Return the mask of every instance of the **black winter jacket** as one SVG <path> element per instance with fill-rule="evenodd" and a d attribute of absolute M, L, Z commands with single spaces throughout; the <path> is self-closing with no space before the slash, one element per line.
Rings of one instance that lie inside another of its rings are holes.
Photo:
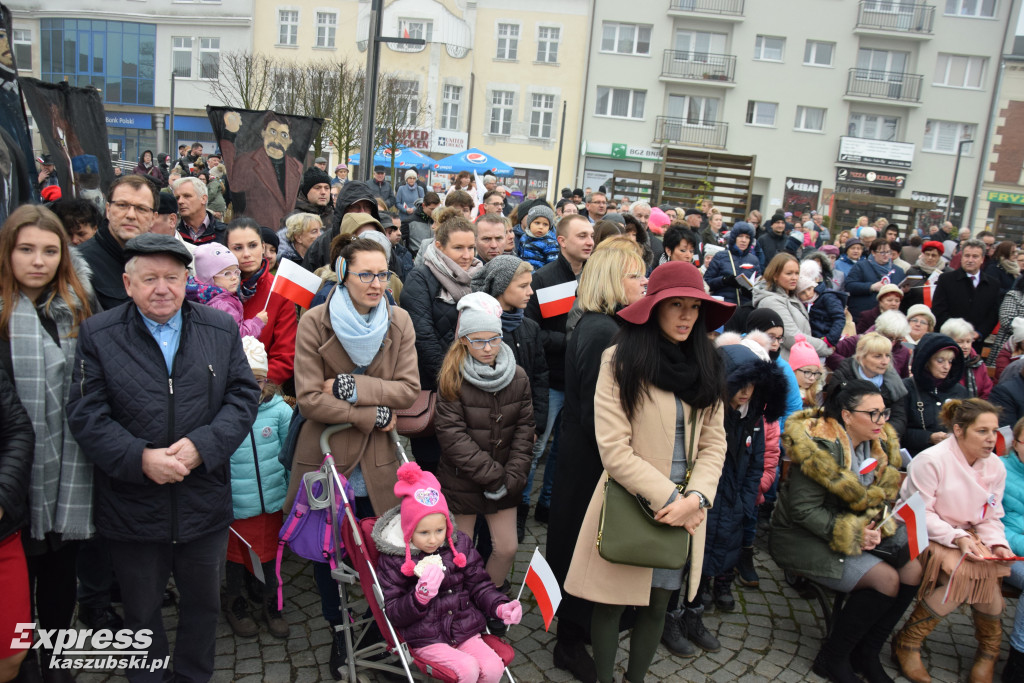
<path fill-rule="evenodd" d="M 504 335 L 503 341 L 511 347 L 517 365 L 523 368 L 530 382 L 534 419 L 537 435 L 543 434 L 547 421 L 548 403 L 549 373 L 540 335 L 541 331 L 538 323 L 524 316 L 522 322 L 515 330 Z"/>
<path fill-rule="evenodd" d="M 895 369 L 890 365 L 884 376 L 881 392 L 885 406 L 892 411 L 888 423 L 901 439 L 906 432 L 907 420 L 907 413 L 905 397 L 907 390 Z M 843 360 L 834 372 L 830 382 L 837 381 L 850 381 L 856 379 L 862 379 L 858 371 L 859 366 L 855 357 L 850 357 Z"/>
<path fill-rule="evenodd" d="M 946 400 L 968 398 L 968 391 L 959 382 L 964 370 L 965 361 L 961 350 L 954 340 L 942 334 L 930 333 L 923 336 L 914 349 L 912 364 L 912 376 L 903 380 L 908 392 L 906 403 L 907 426 L 905 434 L 901 435 L 901 445 L 914 455 L 933 445 L 930 441 L 932 433 L 948 431 L 939 418 L 939 411 Z M 946 377 L 939 382 L 935 381 L 927 369 L 927 363 L 938 351 L 949 348 L 954 352 L 953 363 Z"/>
<path fill-rule="evenodd" d="M 28 492 L 34 452 L 35 435 L 30 418 L 19 400 L 13 381 L 5 371 L 0 370 L 0 507 L 3 511 L 3 516 L 0 520 L 0 541 L 24 526 L 28 520 Z"/>
<path fill-rule="evenodd" d="M 969 276 L 961 268 L 944 274 L 938 278 L 932 302 L 932 311 L 936 319 L 936 330 L 940 328 L 950 318 L 963 318 L 972 324 L 979 335 L 973 347 L 980 353 L 985 339 L 996 325 L 1001 301 L 1000 286 L 997 280 L 982 270 L 978 287 L 974 287 Z"/>
<path fill-rule="evenodd" d="M 79 254 L 88 264 L 91 270 L 91 284 L 98 300 L 104 310 L 110 310 L 130 300 L 126 292 L 123 280 L 124 267 L 126 262 L 122 248 L 109 231 L 108 223 L 104 220 L 93 237 L 76 248 Z"/>
<path fill-rule="evenodd" d="M 808 312 L 812 335 L 828 342 L 833 348 L 838 344 L 845 326 L 845 311 L 846 293 L 829 289 L 824 283 L 819 283 L 815 289 L 817 296 Z"/>
<path fill-rule="evenodd" d="M 578 280 L 570 265 L 560 252 L 558 258 L 535 272 L 532 281 L 533 294 L 525 310 L 525 316 L 537 322 L 540 327 L 549 371 L 549 388 L 560 391 L 564 390 L 565 381 L 566 324 L 568 313 L 546 318 L 542 316 L 537 292 L 544 288 Z"/>
<path fill-rule="evenodd" d="M 221 221 L 217 220 L 209 210 L 206 211 L 207 215 L 209 219 L 209 223 L 205 232 L 198 240 L 193 241 L 190 231 L 186 226 L 183 218 L 179 218 L 176 228 L 176 230 L 187 243 L 197 245 L 215 242 L 227 246 L 227 225 Z"/>
<path fill-rule="evenodd" d="M 89 459 L 96 464 L 95 482 L 96 528 L 101 535 L 120 541 L 186 542 L 225 528 L 233 521 L 229 464 L 230 456 L 248 434 L 257 414 L 259 392 L 242 347 L 236 323 L 222 311 L 185 301 L 183 305 L 180 344 L 169 378 L 162 354 L 133 302 L 90 318 L 81 325 L 67 416 L 68 424 Z M 142 472 L 143 448 L 165 448 L 186 436 L 195 444 L 203 462 L 179 483 L 157 485 Z"/>
<path fill-rule="evenodd" d="M 1013 427 L 1020 418 L 1024 416 L 1024 377 L 1019 373 L 1015 372 L 1007 378 L 1003 377 L 997 385 L 991 392 L 988 399 L 991 403 L 1001 409 L 999 420 L 1000 426 L 1008 426 Z"/>
<path fill-rule="evenodd" d="M 775 255 L 784 251 L 789 235 L 785 232 L 779 235 L 769 228 L 757 241 L 760 253 L 761 269 L 762 273 Z"/>
<path fill-rule="evenodd" d="M 376 200 L 364 182 L 350 181 L 343 186 L 335 202 L 334 209 L 335 215 L 329 227 L 325 221 L 325 229 L 307 251 L 302 262 L 303 267 L 311 272 L 315 272 L 319 268 L 328 264 L 330 255 L 330 245 L 333 239 L 339 234 L 341 221 L 349 206 L 361 200 L 367 200 L 371 205 L 371 213 L 379 222 L 380 218 Z"/>
<path fill-rule="evenodd" d="M 416 345 L 421 387 L 426 390 L 437 389 L 437 380 L 443 360 L 455 336 L 459 311 L 454 303 L 448 303 L 437 298 L 442 286 L 426 265 L 419 265 L 408 273 L 401 292 L 402 307 L 410 314 L 416 334 Z"/>

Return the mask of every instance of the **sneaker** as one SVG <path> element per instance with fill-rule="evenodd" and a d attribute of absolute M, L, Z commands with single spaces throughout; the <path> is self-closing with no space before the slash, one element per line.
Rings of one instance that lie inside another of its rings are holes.
<path fill-rule="evenodd" d="M 720 643 L 716 637 L 707 630 L 702 621 L 703 608 L 687 608 L 683 610 L 682 621 L 686 636 L 690 642 L 707 652 L 718 652 L 721 648 Z"/>
<path fill-rule="evenodd" d="M 553 661 L 556 668 L 570 672 L 574 678 L 585 683 L 597 683 L 596 668 L 594 661 L 581 642 L 568 645 L 560 641 L 556 641 L 553 651 Z"/>
<path fill-rule="evenodd" d="M 240 637 L 253 637 L 257 635 L 259 631 L 258 625 L 249 613 L 247 600 L 242 596 L 236 596 L 232 601 L 226 613 L 227 620 L 234 634 Z"/>
<path fill-rule="evenodd" d="M 687 640 L 683 627 L 682 620 L 682 615 L 680 610 L 670 611 L 665 613 L 665 623 L 661 640 L 667 649 L 675 655 L 688 658 L 696 656 L 696 651 L 692 643 Z"/>
<path fill-rule="evenodd" d="M 746 547 L 741 549 L 741 554 L 738 566 L 738 576 L 737 581 L 741 586 L 755 588 L 759 587 L 759 577 L 754 566 L 754 551 L 753 547 Z"/>
<path fill-rule="evenodd" d="M 286 639 L 289 635 L 290 630 L 288 624 L 284 618 L 281 611 L 277 609 L 277 604 L 276 599 L 263 602 L 262 614 L 263 620 L 267 623 L 268 629 L 272 636 L 282 639 Z"/>
<path fill-rule="evenodd" d="M 101 607 L 79 606 L 78 619 L 87 627 L 94 630 L 108 629 L 114 632 L 121 630 L 124 624 L 121 617 L 109 604 Z"/>
<path fill-rule="evenodd" d="M 736 608 L 736 603 L 731 591 L 733 578 L 732 574 L 715 577 L 714 584 L 714 603 L 717 609 L 724 612 L 733 612 Z"/>

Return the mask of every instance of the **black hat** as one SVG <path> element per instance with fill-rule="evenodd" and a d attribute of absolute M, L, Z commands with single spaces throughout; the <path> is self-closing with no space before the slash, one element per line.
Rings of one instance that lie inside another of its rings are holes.
<path fill-rule="evenodd" d="M 265 226 L 261 226 L 260 231 L 263 243 L 270 245 L 276 249 L 278 249 L 280 245 L 280 240 L 275 231 Z"/>
<path fill-rule="evenodd" d="M 52 155 L 48 154 L 46 154 L 42 156 L 42 164 L 45 165 L 54 165 L 53 158 L 52 160 Z"/>
<path fill-rule="evenodd" d="M 776 212 L 771 218 L 769 222 L 769 225 L 773 224 L 780 221 L 783 222 L 787 222 L 784 214 L 780 212 Z"/>
<path fill-rule="evenodd" d="M 572 191 L 572 196 L 577 196 L 582 197 L 584 196 L 584 192 L 581 188 L 577 188 Z"/>
<path fill-rule="evenodd" d="M 178 205 L 174 195 L 168 192 L 159 192 L 159 203 L 157 213 L 159 215 L 178 214 Z"/>
<path fill-rule="evenodd" d="M 329 186 L 331 182 L 330 176 L 323 170 L 316 166 L 312 166 L 304 172 L 300 188 L 300 192 L 304 197 L 316 184 L 326 184 Z"/>
<path fill-rule="evenodd" d="M 382 165 L 378 165 L 374 167 L 374 173 L 385 173 L 387 172 L 387 168 Z"/>
<path fill-rule="evenodd" d="M 703 212 L 698 209 L 694 208 L 687 208 L 684 214 L 684 218 L 692 215 L 704 216 Z"/>
<path fill-rule="evenodd" d="M 179 240 L 172 236 L 154 233 L 145 233 L 127 241 L 124 248 L 124 255 L 127 260 L 137 256 L 158 255 L 162 254 L 174 257 L 187 267 L 192 263 L 193 258 L 187 249 Z"/>
<path fill-rule="evenodd" d="M 784 327 L 783 321 L 778 313 L 768 308 L 758 308 L 749 314 L 746 320 L 745 332 L 759 331 L 764 332 L 775 327 Z"/>

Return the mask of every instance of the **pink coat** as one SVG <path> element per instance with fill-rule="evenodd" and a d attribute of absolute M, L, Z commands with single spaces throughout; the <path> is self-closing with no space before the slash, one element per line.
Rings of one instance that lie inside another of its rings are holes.
<path fill-rule="evenodd" d="M 764 471 L 761 478 L 757 499 L 758 506 L 764 502 L 764 495 L 771 487 L 776 476 L 780 455 L 780 428 L 779 421 L 765 423 L 765 437 Z"/>
<path fill-rule="evenodd" d="M 927 509 L 927 527 L 929 539 L 948 547 L 955 547 L 955 539 L 968 535 L 967 529 L 973 528 L 988 547 L 999 546 L 1009 547 L 1001 519 L 1004 515 L 1003 500 L 1007 472 L 1001 460 L 994 455 L 978 459 L 973 466 L 969 465 L 954 435 L 919 453 L 912 461 L 900 492 L 900 500 L 905 500 L 919 491 Z"/>
<path fill-rule="evenodd" d="M 241 336 L 252 336 L 258 338 L 263 330 L 265 323 L 259 319 L 254 317 L 245 321 L 243 314 L 243 305 L 236 295 L 226 291 L 211 298 L 207 304 L 209 306 L 227 313 L 233 318 L 238 325 Z"/>

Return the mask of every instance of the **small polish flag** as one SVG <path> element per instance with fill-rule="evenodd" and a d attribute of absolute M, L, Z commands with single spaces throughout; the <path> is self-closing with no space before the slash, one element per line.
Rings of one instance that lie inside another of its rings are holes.
<path fill-rule="evenodd" d="M 550 624 L 561 600 L 561 593 L 558 582 L 546 560 L 536 547 L 524 581 L 534 594 L 541 612 L 545 626 L 545 631 L 549 630 Z"/>
<path fill-rule="evenodd" d="M 1002 456 L 1012 452 L 1013 435 L 1011 426 L 1005 426 L 997 429 L 997 438 L 995 450 L 995 455 Z"/>
<path fill-rule="evenodd" d="M 868 474 L 872 472 L 876 469 L 878 465 L 878 461 L 874 458 L 866 458 L 861 464 L 859 470 L 859 474 L 862 475 Z"/>
<path fill-rule="evenodd" d="M 272 284 L 271 293 L 275 292 L 304 308 L 308 309 L 321 285 L 320 278 L 289 259 L 282 259 Z"/>
<path fill-rule="evenodd" d="M 567 282 L 537 290 L 538 301 L 540 305 L 541 314 L 543 318 L 549 318 L 568 313 L 574 304 L 578 283 L 575 279 Z"/>
<path fill-rule="evenodd" d="M 238 545 L 243 546 L 248 552 L 243 554 L 244 564 L 249 571 L 261 582 L 265 584 L 266 581 L 261 562 L 259 557 L 255 552 L 252 547 L 234 528 L 229 526 L 230 531 L 235 535 L 232 541 Z"/>
<path fill-rule="evenodd" d="M 893 512 L 903 520 L 907 528 L 911 560 L 915 559 L 928 546 L 928 537 L 926 525 L 926 511 L 925 504 L 919 492 L 916 492 Z"/>

